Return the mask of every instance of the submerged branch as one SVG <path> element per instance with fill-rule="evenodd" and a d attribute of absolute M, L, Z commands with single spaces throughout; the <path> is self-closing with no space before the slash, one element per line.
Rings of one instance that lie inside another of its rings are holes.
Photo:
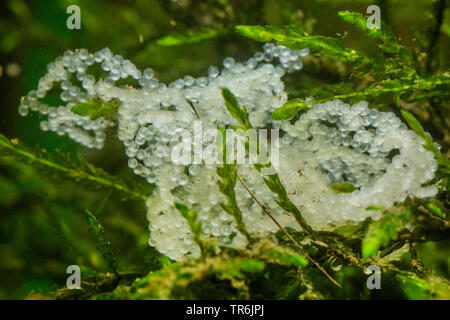
<path fill-rule="evenodd" d="M 79 180 L 85 180 L 90 181 L 105 187 L 111 188 L 124 193 L 136 199 L 143 200 L 147 200 L 148 195 L 131 189 L 123 183 L 119 181 L 114 177 L 108 175 L 102 171 L 102 175 L 96 175 L 82 170 L 78 168 L 76 169 L 64 166 L 53 161 L 34 154 L 28 151 L 24 148 L 11 142 L 7 138 L 0 134 L 0 149 L 6 149 L 13 155 L 22 157 L 34 163 L 37 163 L 45 167 L 62 173 L 72 179 Z M 89 164 L 88 167 L 93 169 L 91 170 L 100 172 L 101 169 L 95 168 Z"/>
<path fill-rule="evenodd" d="M 312 264 L 318 268 L 331 282 L 340 288 L 342 287 L 336 280 L 332 278 L 324 268 L 307 254 L 299 243 L 284 229 L 272 215 L 269 209 L 262 203 L 259 200 L 256 196 L 248 187 L 242 178 L 238 174 L 237 178 L 251 196 L 263 210 L 268 216 L 277 226 L 290 240 Z"/>

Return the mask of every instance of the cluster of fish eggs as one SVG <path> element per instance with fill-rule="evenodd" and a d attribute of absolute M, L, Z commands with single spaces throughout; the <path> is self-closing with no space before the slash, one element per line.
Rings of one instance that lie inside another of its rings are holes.
<path fill-rule="evenodd" d="M 203 132 L 222 126 L 239 124 L 228 112 L 221 94 L 221 88 L 226 87 L 236 96 L 240 104 L 246 106 L 251 123 L 257 127 L 264 127 L 271 123 L 270 114 L 286 102 L 287 98 L 281 78 L 285 73 L 301 69 L 302 65 L 300 58 L 308 54 L 308 50 L 291 50 L 285 47 L 266 44 L 261 52 L 257 53 L 246 62 L 240 63 L 229 57 L 224 59 L 222 71 L 212 65 L 207 72 L 207 76 L 197 78 L 186 76 L 167 85 L 158 81 L 152 69 L 138 70 L 134 64 L 106 48 L 92 54 L 84 49 L 66 52 L 48 66 L 48 72 L 39 82 L 38 90 L 30 92 L 23 100 L 19 109 L 20 115 L 26 115 L 30 110 L 48 114 L 48 119 L 41 122 L 42 129 L 69 135 L 73 139 L 88 147 L 101 148 L 106 137 L 105 128 L 118 126 L 118 137 L 124 144 L 129 166 L 134 172 L 157 186 L 155 193 L 147 200 L 150 235 L 150 244 L 163 253 L 176 260 L 199 256 L 199 249 L 194 243 L 188 225 L 173 205 L 176 201 L 185 203 L 198 212 L 204 236 L 215 236 L 221 245 L 241 247 L 247 243 L 246 238 L 238 232 L 233 217 L 224 211 L 220 205 L 225 199 L 218 189 L 218 178 L 215 165 L 175 163 L 170 152 L 178 141 L 172 138 L 179 132 L 188 132 L 193 135 L 193 122 L 201 119 Z M 93 121 L 89 116 L 81 116 L 69 111 L 76 105 L 87 101 L 91 98 L 99 98 L 106 101 L 118 98 L 121 102 L 116 121 L 107 120 L 102 117 Z M 65 105 L 52 108 L 41 101 L 53 87 L 54 83 L 59 83 L 61 90 L 60 96 Z M 107 75 L 101 79 L 96 79 L 89 71 L 89 67 L 97 63 Z M 114 83 L 120 79 L 133 79 L 140 85 L 139 89 L 126 85 L 118 86 Z M 254 201 L 247 198 L 248 206 L 255 208 Z M 280 65 L 270 63 L 274 58 L 278 58 Z M 250 221 L 254 221 L 250 210 L 242 209 L 249 213 Z M 202 146 L 210 143 L 205 135 Z M 253 225 L 255 234 L 259 231 L 257 223 Z M 268 232 L 274 229 L 270 226 L 261 229 Z M 193 145 L 193 158 L 198 155 Z"/>
<path fill-rule="evenodd" d="M 133 63 L 107 49 L 103 49 L 93 54 L 84 49 L 66 52 L 48 66 L 48 72 L 39 82 L 38 89 L 22 99 L 18 112 L 23 116 L 34 110 L 49 117 L 41 122 L 42 129 L 68 135 L 76 141 L 90 148 L 102 148 L 106 137 L 105 129 L 117 126 L 119 139 L 124 143 L 129 168 L 157 187 L 147 201 L 150 236 L 149 244 L 174 260 L 197 257 L 200 253 L 186 221 L 174 207 L 174 202 L 183 202 L 198 213 L 204 237 L 216 237 L 220 245 L 238 248 L 247 245 L 247 239 L 239 232 L 233 217 L 222 209 L 221 205 L 226 201 L 218 187 L 217 167 L 203 162 L 186 164 L 173 161 L 172 150 L 179 141 L 173 137 L 182 132 L 194 135 L 194 121 L 201 121 L 203 133 L 208 129 L 239 124 L 228 112 L 221 94 L 221 88 L 226 87 L 235 95 L 240 105 L 246 107 L 253 127 L 281 127 L 286 133 L 281 140 L 279 153 L 280 161 L 277 171 L 291 199 L 302 211 L 308 223 L 319 229 L 346 221 L 358 221 L 370 215 L 375 216 L 380 213 L 364 211 L 365 206 L 373 204 L 389 206 L 409 195 L 429 196 L 435 193 L 435 187 L 419 187 L 432 178 L 436 165 L 432 155 L 424 150 L 415 135 L 410 131 L 391 113 L 380 113 L 361 103 L 352 107 L 339 101 L 314 106 L 294 124 L 270 120 L 271 113 L 286 102 L 287 98 L 281 78 L 285 73 L 302 69 L 301 58 L 309 53 L 307 49 L 295 50 L 266 43 L 263 50 L 241 64 L 230 57 L 223 60 L 223 69 L 211 66 L 204 77 L 186 76 L 167 85 L 157 79 L 152 69 L 139 70 Z M 243 214 L 243 221 L 249 233 L 262 238 L 278 229 L 239 182 L 236 186 L 236 201 Z M 281 226 L 300 229 L 294 219 L 279 207 L 273 194 L 264 184 L 263 176 L 250 165 L 239 165 L 238 171 L 254 194 L 268 207 Z M 115 121 L 101 117 L 93 121 L 89 116 L 80 116 L 70 111 L 74 106 L 93 98 L 99 98 L 105 101 L 116 99 L 122 101 Z M 51 107 L 41 101 L 53 87 L 55 83 L 60 83 L 62 106 Z M 334 194 L 330 185 L 347 181 L 360 189 L 349 194 Z M 107 75 L 98 79 L 88 72 L 88 68 L 97 63 Z M 131 79 L 138 83 L 139 88 L 114 83 L 121 79 Z M 204 155 L 191 144 L 192 158 Z M 203 134 L 203 148 L 211 142 Z M 391 150 L 397 150 L 398 154 L 390 159 Z M 265 173 L 274 174 L 273 168 Z M 276 58 L 280 63 L 271 63 Z"/>
<path fill-rule="evenodd" d="M 316 105 L 303 115 L 293 124 L 285 122 L 282 127 L 287 133 L 280 141 L 280 162 L 278 173 L 292 202 L 301 208 L 305 218 L 314 228 L 324 228 L 348 221 L 361 221 L 368 217 L 379 218 L 381 212 L 364 210 L 369 206 L 376 205 L 388 208 L 397 203 L 403 202 L 407 196 L 430 197 L 436 195 L 437 189 L 435 185 L 421 186 L 432 179 L 437 168 L 437 163 L 432 154 L 424 149 L 421 141 L 414 132 L 410 130 L 391 112 L 379 112 L 374 109 L 369 109 L 366 102 L 360 102 L 352 106 L 338 100 Z M 357 189 L 349 193 L 336 193 L 333 184 L 351 184 Z"/>

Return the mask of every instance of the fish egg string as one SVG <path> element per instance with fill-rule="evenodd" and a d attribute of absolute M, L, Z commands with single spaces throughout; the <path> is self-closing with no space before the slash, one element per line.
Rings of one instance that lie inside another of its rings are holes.
<path fill-rule="evenodd" d="M 294 123 L 271 120 L 271 113 L 288 101 L 281 78 L 285 73 L 300 70 L 303 65 L 301 58 L 309 54 L 308 49 L 296 50 L 267 43 L 262 50 L 242 64 L 229 57 L 223 60 L 223 68 L 208 67 L 207 76 L 196 78 L 187 75 L 167 85 L 160 82 L 150 67 L 141 71 L 131 62 L 105 48 L 93 54 L 84 49 L 66 52 L 47 66 L 48 73 L 40 79 L 37 90 L 31 91 L 21 102 L 19 113 L 25 117 L 31 110 L 48 116 L 40 123 L 42 130 L 68 136 L 86 147 L 101 149 L 106 138 L 106 129 L 117 127 L 119 140 L 124 144 L 129 166 L 133 172 L 157 187 L 146 202 L 150 234 L 149 244 L 174 260 L 199 257 L 200 253 L 186 221 L 174 207 L 174 202 L 182 202 L 197 212 L 204 237 L 216 237 L 219 245 L 240 248 L 247 246 L 247 239 L 240 233 L 232 216 L 223 210 L 220 204 L 227 202 L 217 185 L 221 178 L 216 174 L 216 165 L 198 164 L 184 165 L 171 161 L 172 134 L 185 130 L 193 135 L 193 123 L 197 118 L 191 106 L 198 112 L 205 130 L 239 124 L 228 112 L 221 94 L 221 88 L 226 87 L 235 95 L 240 105 L 246 106 L 251 124 L 256 128 L 267 127 L 279 128 L 286 133 L 280 140 L 278 168 L 271 168 L 259 173 L 250 165 L 237 165 L 238 174 L 245 177 L 247 185 L 270 210 L 281 226 L 301 230 L 294 218 L 283 211 L 277 204 L 277 198 L 266 186 L 263 180 L 264 175 L 277 173 L 291 201 L 300 208 L 308 224 L 317 229 L 329 229 L 333 226 L 361 221 L 368 217 L 379 219 L 381 212 L 364 210 L 369 205 L 391 206 L 405 200 L 406 196 L 431 197 L 437 193 L 436 185 L 422 186 L 433 178 L 438 165 L 432 154 L 423 148 L 420 139 L 393 114 L 370 109 L 365 101 L 351 106 L 337 100 L 313 106 Z M 245 227 L 254 237 L 266 237 L 274 234 L 278 229 L 241 185 L 236 183 L 236 201 L 242 212 Z M 107 102 L 117 98 L 121 103 L 115 120 L 78 115 L 70 111 L 74 106 L 97 97 Z M 60 83 L 61 92 L 60 97 L 65 105 L 53 107 L 41 102 L 55 83 Z M 349 183 L 358 188 L 354 192 L 335 194 L 331 186 L 336 183 Z M 88 73 L 88 67 L 98 63 L 107 76 L 99 79 Z M 119 79 L 134 79 L 141 88 L 114 85 Z M 276 58 L 279 64 L 271 63 Z M 392 151 L 398 154 L 391 158 Z"/>

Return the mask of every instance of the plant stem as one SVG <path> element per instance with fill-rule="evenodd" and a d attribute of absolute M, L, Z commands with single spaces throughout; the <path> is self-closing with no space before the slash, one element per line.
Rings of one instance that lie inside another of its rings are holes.
<path fill-rule="evenodd" d="M 71 178 L 76 179 L 82 179 L 94 182 L 107 187 L 112 188 L 127 194 L 136 199 L 142 200 L 146 200 L 149 196 L 138 191 L 131 190 L 125 185 L 118 182 L 112 181 L 114 179 L 109 180 L 105 177 L 96 176 L 84 171 L 76 169 L 69 168 L 56 163 L 50 160 L 38 157 L 38 156 L 21 148 L 17 147 L 3 136 L 0 136 L 0 147 L 5 148 L 17 155 L 22 156 L 30 160 L 46 167 L 63 173 Z"/>
<path fill-rule="evenodd" d="M 331 277 L 324 268 L 307 254 L 299 243 L 284 229 L 272 215 L 270 211 L 264 204 L 259 201 L 256 196 L 248 187 L 242 178 L 238 174 L 237 178 L 251 196 L 263 210 L 268 216 L 277 226 L 294 244 L 310 262 L 316 266 L 331 282 L 340 288 L 342 287 L 336 280 Z"/>
<path fill-rule="evenodd" d="M 444 80 L 438 79 L 434 81 L 425 81 L 410 85 L 404 85 L 400 87 L 384 88 L 368 88 L 360 91 L 352 92 L 352 93 L 333 96 L 332 98 L 328 98 L 317 100 L 316 103 L 323 103 L 330 100 L 339 99 L 345 99 L 355 97 L 361 97 L 363 98 L 367 96 L 375 96 L 381 93 L 393 93 L 402 92 L 410 90 L 423 90 L 433 88 L 439 85 L 450 84 L 450 78 Z M 423 97 L 426 98 L 426 96 Z"/>

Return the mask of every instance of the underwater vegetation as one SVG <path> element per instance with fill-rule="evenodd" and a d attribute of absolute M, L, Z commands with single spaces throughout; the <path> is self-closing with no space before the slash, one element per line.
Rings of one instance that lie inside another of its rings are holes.
<path fill-rule="evenodd" d="M 425 1 L 419 5 L 398 1 L 262 1 L 255 10 L 255 1 L 119 1 L 112 3 L 79 1 L 81 28 L 70 28 L 66 1 L 42 4 L 13 0 L 7 1 L 0 31 L 6 35 L 0 44 L 5 67 L 0 81 L 6 90 L 4 124 L 0 140 L 1 235 L 0 298 L 57 299 L 449 299 L 449 174 L 450 77 L 449 66 L 450 14 L 447 1 Z M 375 4 L 382 22 L 370 25 L 368 7 Z M 371 285 L 369 276 L 375 267 L 380 283 Z M 42 37 L 44 31 L 54 37 Z"/>

